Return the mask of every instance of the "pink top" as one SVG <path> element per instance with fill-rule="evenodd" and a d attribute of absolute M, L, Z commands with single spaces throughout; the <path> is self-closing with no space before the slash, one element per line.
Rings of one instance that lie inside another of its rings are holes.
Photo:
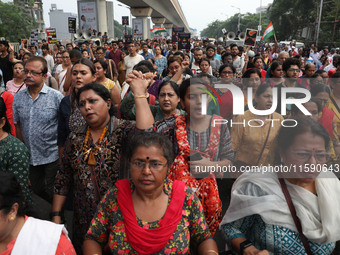
<path fill-rule="evenodd" d="M 19 88 L 20 88 L 20 90 L 22 90 L 26 88 L 26 84 L 24 82 L 23 85 L 21 88 L 20 87 L 22 84 L 18 85 L 15 84 L 14 79 L 11 80 L 6 83 L 6 91 L 10 92 L 13 96 L 18 92 Z"/>

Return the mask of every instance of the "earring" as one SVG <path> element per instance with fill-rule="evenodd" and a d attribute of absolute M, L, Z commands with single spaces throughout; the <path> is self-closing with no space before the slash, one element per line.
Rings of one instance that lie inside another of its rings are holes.
<path fill-rule="evenodd" d="M 10 221 L 13 221 L 15 219 L 12 215 L 12 217 L 10 217 Z"/>
<path fill-rule="evenodd" d="M 110 104 L 108 104 L 108 107 L 110 107 Z"/>

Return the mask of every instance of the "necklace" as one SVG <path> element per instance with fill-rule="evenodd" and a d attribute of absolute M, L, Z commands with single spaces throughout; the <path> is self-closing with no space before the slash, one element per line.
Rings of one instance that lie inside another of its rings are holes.
<path fill-rule="evenodd" d="M 89 141 L 89 137 L 91 130 L 90 126 L 87 130 L 85 138 L 83 147 L 84 155 L 84 160 L 86 160 L 88 159 L 87 163 L 90 165 L 96 165 L 97 162 L 96 161 L 95 157 L 101 149 L 101 144 L 105 135 L 106 131 L 107 131 L 107 127 L 104 128 L 98 141 L 94 148 L 89 148 L 88 141 Z"/>

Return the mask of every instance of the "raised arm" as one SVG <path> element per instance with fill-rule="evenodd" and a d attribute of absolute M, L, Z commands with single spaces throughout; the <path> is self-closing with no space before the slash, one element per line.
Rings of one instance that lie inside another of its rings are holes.
<path fill-rule="evenodd" d="M 189 61 L 183 61 L 181 65 L 181 67 L 179 71 L 171 78 L 171 80 L 177 83 L 181 84 L 182 80 L 181 81 L 182 77 L 182 76 L 184 72 L 189 66 Z"/>
<path fill-rule="evenodd" d="M 13 45 L 9 43 L 9 61 L 14 64 L 14 63 L 19 62 L 21 61 L 17 59 L 15 59 L 14 54 L 14 50 Z"/>
<path fill-rule="evenodd" d="M 136 127 L 142 130 L 150 128 L 154 122 L 154 118 L 150 109 L 147 98 L 148 98 L 147 88 L 149 84 L 149 79 L 147 79 L 146 75 L 138 71 L 132 71 L 128 76 L 126 81 L 130 86 L 131 90 L 134 95 L 134 99 L 136 107 Z"/>

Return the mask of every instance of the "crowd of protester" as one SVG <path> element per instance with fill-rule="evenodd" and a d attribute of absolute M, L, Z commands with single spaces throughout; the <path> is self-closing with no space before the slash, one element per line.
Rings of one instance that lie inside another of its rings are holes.
<path fill-rule="evenodd" d="M 287 45 L 267 44 L 263 47 L 253 47 L 191 39 L 190 50 L 179 50 L 177 44 L 165 39 L 143 40 L 139 39 L 126 43 L 122 40 L 108 42 L 104 41 L 101 46 L 91 41 L 49 45 L 44 40 L 36 45 L 22 45 L 17 53 L 8 41 L 0 42 L 0 255 L 15 254 L 28 250 L 33 254 L 224 254 L 227 250 L 231 254 L 336 254 L 340 237 L 340 184 L 336 173 L 340 172 L 340 48 L 319 48 L 313 44 L 305 48 L 297 48 L 294 41 Z M 39 211 L 41 199 L 50 206 L 48 212 Z M 269 166 L 290 170 L 275 172 L 265 171 Z M 243 114 L 235 114 L 237 105 L 242 107 Z M 301 102 L 286 104 L 285 94 L 288 100 Z M 236 90 L 242 92 L 243 97 L 236 97 Z M 70 217 L 65 216 L 66 212 L 72 212 Z M 242 172 L 246 168 L 254 171 Z M 46 213 L 51 217 L 46 221 Z"/>

